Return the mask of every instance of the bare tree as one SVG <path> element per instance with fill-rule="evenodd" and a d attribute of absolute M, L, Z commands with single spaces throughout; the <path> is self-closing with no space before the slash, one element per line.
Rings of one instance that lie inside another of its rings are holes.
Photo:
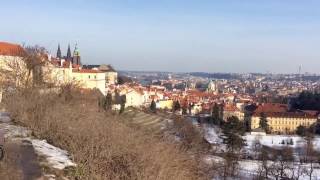
<path fill-rule="evenodd" d="M 47 61 L 47 54 L 44 48 L 37 46 L 30 46 L 18 49 L 15 56 L 9 56 L 3 59 L 1 63 L 0 70 L 1 79 L 1 84 L 6 87 L 10 87 L 16 89 L 26 88 L 34 86 L 42 83 L 42 68 Z"/>
<path fill-rule="evenodd" d="M 307 164 L 303 169 L 303 173 L 308 176 L 310 180 L 311 180 L 314 172 L 315 165 L 318 159 L 318 155 L 320 155 L 314 150 L 313 143 L 313 135 L 309 133 L 308 133 L 306 137 L 305 138 L 306 142 L 305 149 L 306 150 L 302 160 L 302 162 L 308 163 Z"/>
<path fill-rule="evenodd" d="M 292 149 L 288 147 L 283 148 L 285 149 L 278 150 L 274 150 L 272 153 L 272 157 L 271 159 L 273 162 L 271 166 L 271 175 L 276 179 L 283 179 L 288 178 L 291 176 L 287 173 L 293 168 L 293 160 L 294 160 L 293 156 Z"/>
<path fill-rule="evenodd" d="M 299 179 L 300 177 L 303 173 L 303 167 L 302 169 L 303 163 L 301 162 L 296 163 L 298 164 L 294 164 L 294 165 L 291 169 L 290 167 L 291 173 L 291 175 L 290 179 L 300 180 Z"/>
<path fill-rule="evenodd" d="M 263 147 L 262 146 L 261 142 L 260 141 L 260 137 L 257 136 L 254 140 L 253 143 L 253 157 L 254 159 L 258 159 L 262 153 L 262 151 L 261 153 Z"/>
<path fill-rule="evenodd" d="M 256 175 L 255 179 L 269 179 L 272 174 L 271 173 L 273 166 L 273 162 L 272 164 L 270 160 L 272 157 L 270 156 L 270 152 L 273 150 L 268 147 L 261 145 L 259 146 L 257 146 L 256 149 L 257 158 L 260 162 L 259 166 L 255 173 L 256 173 Z"/>
<path fill-rule="evenodd" d="M 224 157 L 224 161 L 222 165 L 222 172 L 221 170 L 220 174 L 223 179 L 227 179 L 231 177 L 233 178 L 237 177 L 238 173 L 238 168 L 239 154 L 236 154 L 236 153 L 229 150 L 224 154 L 223 159 Z"/>

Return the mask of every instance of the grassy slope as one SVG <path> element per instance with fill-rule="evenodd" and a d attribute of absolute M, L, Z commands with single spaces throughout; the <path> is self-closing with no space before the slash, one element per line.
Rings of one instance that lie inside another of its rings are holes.
<path fill-rule="evenodd" d="M 176 145 L 155 137 L 144 131 L 133 128 L 124 123 L 123 117 L 106 113 L 98 109 L 97 96 L 90 92 L 82 95 L 78 92 L 73 92 L 73 96 L 71 99 L 69 94 L 56 94 L 52 93 L 44 94 L 39 94 L 37 91 L 33 90 L 27 93 L 21 93 L 17 92 L 13 95 L 6 98 L 6 107 L 12 114 L 16 121 L 30 128 L 35 132 L 36 136 L 47 139 L 50 142 L 69 151 L 78 165 L 76 169 L 68 171 L 69 177 L 83 179 L 178 179 L 204 179 L 199 173 L 199 168 L 197 162 L 188 154 Z"/>

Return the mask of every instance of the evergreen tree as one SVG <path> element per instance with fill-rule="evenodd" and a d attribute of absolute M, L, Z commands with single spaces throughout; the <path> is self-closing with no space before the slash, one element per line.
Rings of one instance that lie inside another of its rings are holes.
<path fill-rule="evenodd" d="M 105 100 L 106 98 L 105 103 L 104 107 L 105 109 L 106 110 L 111 110 L 112 108 L 112 94 L 109 92 L 106 97 Z"/>
<path fill-rule="evenodd" d="M 156 113 L 156 104 L 154 100 L 153 99 L 150 106 L 150 110 L 154 113 Z"/>
<path fill-rule="evenodd" d="M 104 111 L 105 107 L 104 105 L 105 103 L 105 98 L 99 98 L 98 101 L 99 113 L 101 109 L 102 110 L 103 109 Z"/>
<path fill-rule="evenodd" d="M 260 115 L 260 118 L 259 127 L 263 129 L 267 132 L 269 131 L 269 126 L 267 121 L 267 117 L 266 117 L 265 113 L 262 112 Z"/>
<path fill-rule="evenodd" d="M 224 104 L 220 104 L 219 106 L 218 104 L 219 109 L 219 113 L 220 125 L 221 125 L 224 118 Z"/>
<path fill-rule="evenodd" d="M 183 115 L 187 114 L 187 109 L 184 105 L 182 108 L 182 114 L 185 114 Z"/>
<path fill-rule="evenodd" d="M 307 131 L 306 127 L 305 127 L 301 125 L 299 126 L 298 126 L 296 130 L 296 134 L 298 134 L 300 136 L 305 136 L 306 135 L 306 131 Z"/>
<path fill-rule="evenodd" d="M 315 134 L 316 134 L 320 135 L 320 123 L 316 123 L 315 126 L 315 131 L 314 129 Z"/>
<path fill-rule="evenodd" d="M 212 109 L 212 123 L 217 124 L 215 125 L 219 125 L 221 124 L 220 113 L 220 109 L 217 103 L 215 103 Z"/>
<path fill-rule="evenodd" d="M 179 111 L 181 108 L 179 101 L 178 100 L 174 102 L 173 107 L 173 112 Z"/>
<path fill-rule="evenodd" d="M 227 146 L 227 148 L 233 152 L 236 150 L 241 150 L 244 145 L 245 141 L 244 140 L 239 134 L 232 132 L 228 132 L 227 134 L 226 132 L 224 139 L 223 137 L 223 141 Z"/>
<path fill-rule="evenodd" d="M 225 123 L 224 122 L 223 128 L 225 131 L 229 131 L 234 132 L 238 134 L 243 135 L 245 133 L 246 129 L 244 122 L 240 121 L 237 116 L 232 116 L 230 117 L 229 117 Z"/>
<path fill-rule="evenodd" d="M 292 138 L 291 137 L 288 143 L 289 145 L 293 145 L 294 143 Z"/>
<path fill-rule="evenodd" d="M 118 113 L 122 114 L 124 112 L 125 108 L 126 101 L 126 97 L 127 96 L 124 95 L 120 96 L 120 112 Z"/>
<path fill-rule="evenodd" d="M 308 110 L 315 110 L 319 111 L 320 109 L 320 93 L 318 92 L 317 92 L 304 91 L 300 93 L 300 95 L 296 98 L 290 100 L 290 103 L 293 109 Z"/>
<path fill-rule="evenodd" d="M 229 117 L 222 127 L 222 128 L 224 135 L 223 140 L 227 147 L 231 152 L 234 152 L 236 150 L 241 150 L 245 143 L 245 141 L 242 137 L 245 131 L 245 127 L 243 122 L 240 122 L 238 118 L 234 116 L 230 117 Z"/>
<path fill-rule="evenodd" d="M 188 105 L 188 113 L 191 114 L 192 109 L 194 105 L 191 103 Z"/>

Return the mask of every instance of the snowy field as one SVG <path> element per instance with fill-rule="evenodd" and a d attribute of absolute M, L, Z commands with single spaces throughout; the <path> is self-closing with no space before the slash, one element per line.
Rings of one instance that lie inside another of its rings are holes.
<path fill-rule="evenodd" d="M 302 137 L 295 135 L 253 135 L 249 133 L 248 133 L 243 136 L 243 138 L 246 142 L 246 147 L 244 147 L 248 150 L 252 150 L 255 144 L 258 142 L 262 145 L 274 148 L 278 148 L 289 147 L 296 149 L 300 148 L 304 148 L 306 145 L 306 140 Z M 205 135 L 205 139 L 210 143 L 214 145 L 222 145 L 223 140 L 221 138 L 222 134 L 221 129 L 215 126 L 211 126 L 207 124 L 202 124 L 202 127 L 204 131 Z M 316 136 L 313 140 L 313 146 L 315 150 L 320 151 L 320 137 Z"/>
<path fill-rule="evenodd" d="M 249 147 L 253 147 L 256 142 L 260 142 L 261 144 L 269 147 L 280 148 L 288 146 L 293 148 L 297 148 L 301 147 L 301 148 L 305 147 L 306 143 L 306 140 L 302 137 L 294 135 L 267 135 L 263 136 L 247 134 L 246 135 L 242 137 L 245 139 L 247 144 Z M 315 150 L 320 150 L 320 136 L 319 138 L 318 136 L 314 138 L 313 143 Z M 294 144 L 290 144 L 291 141 Z"/>
<path fill-rule="evenodd" d="M 240 173 L 247 176 L 247 177 L 251 176 L 253 178 L 256 174 L 257 171 L 261 165 L 261 163 L 260 161 L 250 160 L 244 160 L 239 162 L 239 169 Z M 299 180 L 309 180 L 310 178 L 309 176 L 304 173 L 304 169 L 310 169 L 310 164 L 304 164 L 299 168 L 301 169 L 297 168 L 300 166 L 296 165 L 293 165 L 294 169 L 295 170 L 290 170 L 289 172 L 287 168 L 286 174 L 287 174 L 290 176 L 294 175 L 292 173 L 296 174 L 295 175 L 299 173 L 300 175 Z M 320 171 L 319 167 L 315 167 L 317 168 L 314 168 L 314 172 L 312 174 L 311 180 L 320 180 Z M 268 162 L 271 163 L 273 162 Z"/>
<path fill-rule="evenodd" d="M 242 160 L 237 163 L 239 163 L 238 168 L 239 175 L 241 178 L 239 179 L 253 179 L 256 177 L 260 167 L 261 167 L 261 161 L 253 160 Z M 293 176 L 292 175 L 296 177 L 299 172 L 300 175 L 299 180 L 310 180 L 310 177 L 304 173 L 305 168 L 306 169 L 310 169 L 310 164 L 303 164 L 299 169 L 297 164 L 292 164 L 293 169 L 286 169 L 285 173 L 289 175 L 289 176 Z M 209 165 L 213 163 L 218 164 L 222 164 L 224 163 L 224 159 L 222 157 L 210 155 L 204 158 L 204 161 Z M 311 180 L 320 180 L 320 172 L 319 165 L 318 165 L 314 167 L 314 169 Z M 222 178 L 213 177 L 213 180 L 217 180 Z M 270 166 L 273 162 L 269 161 Z M 271 176 L 270 179 L 272 179 Z"/>
<path fill-rule="evenodd" d="M 252 152 L 254 144 L 258 142 L 266 146 L 279 149 L 287 146 L 295 149 L 304 148 L 306 143 L 305 139 L 299 136 L 289 135 L 267 135 L 263 136 L 247 134 L 242 137 L 246 140 L 247 145 L 245 148 L 248 152 Z M 217 148 L 222 151 L 225 150 L 225 145 L 221 142 L 223 142 L 221 138 L 222 133 L 220 128 L 206 124 L 201 124 L 204 131 L 206 140 Z M 255 160 L 240 160 L 239 163 L 239 171 L 242 177 L 246 177 L 250 179 L 255 176 L 261 164 L 261 161 Z M 206 156 L 205 160 L 208 164 L 213 163 L 223 163 L 224 159 L 218 156 Z M 320 168 L 317 164 L 312 175 L 312 180 L 320 180 Z M 314 138 L 313 143 L 315 150 L 320 151 L 320 137 L 318 136 Z M 298 169 L 298 165 L 294 164 L 294 173 L 298 173 L 302 169 L 310 169 L 310 164 L 303 164 L 300 170 Z M 309 179 L 309 177 L 304 174 L 302 174 L 299 179 Z M 289 174 L 293 172 L 287 172 Z M 269 163 L 274 163 L 270 161 Z"/>

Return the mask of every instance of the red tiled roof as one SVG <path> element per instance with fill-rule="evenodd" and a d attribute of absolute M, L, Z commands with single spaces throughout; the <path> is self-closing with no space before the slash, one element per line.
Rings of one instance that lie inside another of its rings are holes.
<path fill-rule="evenodd" d="M 73 69 L 72 72 L 81 73 L 105 73 L 103 72 L 98 70 L 88 69 Z"/>
<path fill-rule="evenodd" d="M 62 67 L 65 68 L 69 68 L 71 62 L 69 61 L 64 61 Z M 74 64 L 72 64 L 72 68 L 74 68 L 79 69 L 80 67 L 80 65 Z"/>
<path fill-rule="evenodd" d="M 315 116 L 319 114 L 319 112 L 314 110 L 302 110 L 303 112 L 311 115 Z"/>
<path fill-rule="evenodd" d="M 150 99 L 156 100 L 160 98 L 156 95 L 150 95 Z"/>
<path fill-rule="evenodd" d="M 21 56 L 25 53 L 24 49 L 20 46 L 21 45 L 15 44 L 4 42 L 0 42 L 0 55 L 9 56 Z"/>
<path fill-rule="evenodd" d="M 302 112 L 268 112 L 264 113 L 266 116 L 267 117 L 271 117 L 288 118 L 301 118 L 316 119 L 317 117 L 318 116 Z M 258 113 L 256 113 L 252 116 L 260 116 L 260 114 Z"/>
<path fill-rule="evenodd" d="M 225 111 L 229 111 L 233 112 L 236 111 L 240 111 L 236 106 L 229 104 L 227 104 L 225 105 L 223 110 Z"/>
<path fill-rule="evenodd" d="M 255 113 L 259 113 L 259 114 L 263 112 L 265 113 L 270 112 L 287 112 L 288 108 L 289 107 L 285 104 L 273 103 L 264 103 L 266 104 L 259 105 L 255 111 L 253 112 Z"/>

